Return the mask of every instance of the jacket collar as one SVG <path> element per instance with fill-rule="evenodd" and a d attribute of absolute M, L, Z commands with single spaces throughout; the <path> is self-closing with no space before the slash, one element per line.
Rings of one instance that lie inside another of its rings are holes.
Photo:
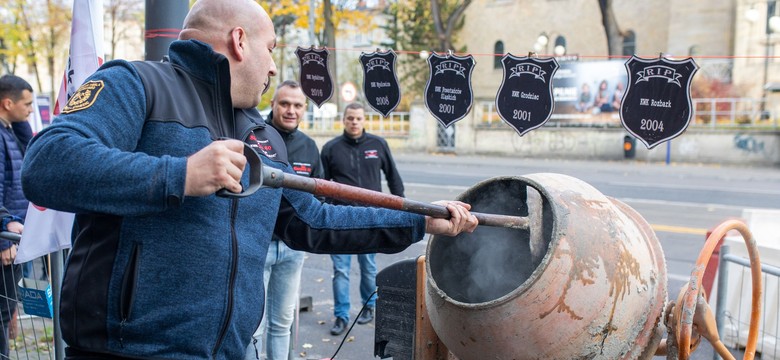
<path fill-rule="evenodd" d="M 350 137 L 345 130 L 342 135 L 344 141 L 350 144 L 356 145 L 361 143 L 365 140 L 366 136 L 367 133 L 366 133 L 365 129 L 363 129 L 363 133 L 358 138 L 354 138 Z"/>
<path fill-rule="evenodd" d="M 216 74 L 221 73 L 225 73 L 229 74 L 229 63 L 227 58 L 223 55 L 214 51 L 211 46 L 203 42 L 196 40 L 178 40 L 171 43 L 169 50 L 169 56 L 172 64 L 182 67 L 195 77 L 212 83 L 216 82 Z M 229 75 L 222 81 L 229 81 Z M 214 72 L 214 67 L 219 68 Z"/>

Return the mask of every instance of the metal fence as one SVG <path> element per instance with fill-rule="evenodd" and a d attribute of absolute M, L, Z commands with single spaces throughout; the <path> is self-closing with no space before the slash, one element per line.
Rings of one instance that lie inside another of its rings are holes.
<path fill-rule="evenodd" d="M 750 319 L 750 263 L 748 259 L 729 253 L 729 245 L 724 244 L 720 249 L 720 259 L 718 271 L 718 284 L 716 310 L 716 319 L 718 326 L 718 331 L 724 344 L 735 350 L 742 350 L 746 345 Z M 757 352 L 757 358 L 775 360 L 780 359 L 780 268 L 764 264 L 762 270 L 763 295 Z M 716 353 L 714 359 L 721 359 Z M 730 298 L 729 294 L 737 295 Z"/>
<path fill-rule="evenodd" d="M 7 339 L 8 353 L 0 352 L 0 359 L 53 359 L 55 355 L 54 344 L 54 328 L 46 298 L 51 299 L 51 289 L 49 285 L 49 276 L 46 258 L 40 258 L 26 264 L 1 266 L 2 279 L 0 297 L 0 335 Z M 49 316 L 39 316 L 34 313 L 45 315 L 40 312 L 45 311 Z"/>
<path fill-rule="evenodd" d="M 366 119 L 365 124 L 366 131 L 384 136 L 405 136 L 409 134 L 409 112 L 393 112 L 387 118 L 378 113 L 369 112 L 365 114 Z M 312 113 L 306 113 L 306 120 L 301 122 L 300 129 L 314 133 L 329 133 L 338 134 L 343 131 L 343 123 L 339 114 L 330 115 L 324 115 L 312 116 Z"/>

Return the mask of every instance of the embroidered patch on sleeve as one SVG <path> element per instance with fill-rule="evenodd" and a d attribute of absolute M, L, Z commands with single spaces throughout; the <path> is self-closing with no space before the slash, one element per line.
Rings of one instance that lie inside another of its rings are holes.
<path fill-rule="evenodd" d="M 67 105 L 63 108 L 62 113 L 66 114 L 86 109 L 90 107 L 93 104 L 104 87 L 104 82 L 101 80 L 92 80 L 81 85 L 73 96 L 68 100 Z"/>

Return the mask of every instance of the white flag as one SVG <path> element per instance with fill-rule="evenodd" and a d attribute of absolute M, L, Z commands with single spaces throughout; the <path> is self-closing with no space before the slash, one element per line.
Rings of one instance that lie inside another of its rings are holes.
<path fill-rule="evenodd" d="M 31 203 L 28 210 L 24 229 L 17 252 L 15 263 L 23 263 L 59 250 L 65 249 L 71 247 L 71 235 L 74 218 L 74 214 L 70 213 L 57 211 L 36 206 Z"/>
<path fill-rule="evenodd" d="M 34 96 L 32 105 L 33 107 L 33 111 L 28 120 L 30 124 L 33 134 L 35 134 L 40 131 L 41 131 L 43 127 L 39 104 L 38 96 Z"/>
<path fill-rule="evenodd" d="M 92 74 L 104 62 L 103 35 L 103 0 L 78 0 L 73 2 L 73 15 L 69 56 L 62 83 L 53 111 L 54 115 L 58 115 L 69 99 L 88 76 Z"/>
<path fill-rule="evenodd" d="M 53 115 L 58 115 L 69 99 L 88 76 L 95 72 L 104 60 L 103 41 L 103 0 L 78 0 L 73 2 L 73 16 L 70 47 L 68 63 L 63 78 L 63 82 L 54 107 Z M 39 257 L 71 246 L 71 237 L 74 215 L 38 207 L 30 203 L 26 217 L 24 230 L 17 253 L 15 263 L 23 263 Z"/>

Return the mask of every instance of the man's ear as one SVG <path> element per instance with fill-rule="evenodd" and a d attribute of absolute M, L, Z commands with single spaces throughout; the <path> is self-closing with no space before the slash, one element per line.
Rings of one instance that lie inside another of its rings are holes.
<path fill-rule="evenodd" d="M 4 99 L 0 99 L 0 109 L 7 111 L 8 111 L 13 103 L 13 101 L 9 98 L 2 98 Z"/>
<path fill-rule="evenodd" d="M 244 56 L 244 52 L 247 46 L 247 39 L 245 30 L 241 27 L 237 27 L 232 29 L 230 34 L 231 40 L 229 45 L 229 49 L 233 54 L 237 61 L 243 61 Z"/>

